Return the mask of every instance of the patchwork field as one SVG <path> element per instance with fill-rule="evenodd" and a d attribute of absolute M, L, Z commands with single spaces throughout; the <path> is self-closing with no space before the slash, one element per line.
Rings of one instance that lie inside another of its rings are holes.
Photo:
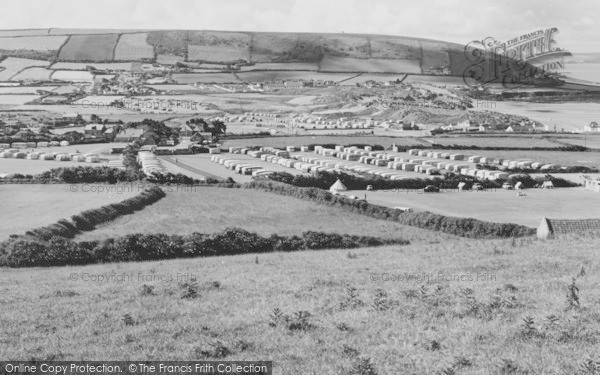
<path fill-rule="evenodd" d="M 53 71 L 42 67 L 30 67 L 22 71 L 10 79 L 13 81 L 35 80 L 42 81 L 48 81 L 53 73 Z"/>
<path fill-rule="evenodd" d="M 72 35 L 68 41 L 63 47 L 60 52 L 59 59 L 78 62 L 79 61 L 98 61 L 100 62 L 113 60 L 113 50 L 118 38 L 118 34 L 111 34 L 103 35 L 100 34 L 96 35 Z"/>
<path fill-rule="evenodd" d="M 123 188 L 120 193 L 115 190 L 115 185 L 93 184 L 76 186 L 77 191 L 67 184 L 35 185 L 12 185 L 0 184 L 0 195 L 2 199 L 2 215 L 0 215 L 0 240 L 4 240 L 11 234 L 21 234 L 30 229 L 51 224 L 61 219 L 66 218 L 88 209 L 97 208 L 106 204 L 118 202 L 139 194 L 137 187 L 128 190 Z M 2 167 L 6 159 L 0 159 L 0 170 Z M 105 191 L 112 185 L 113 192 Z"/>
<path fill-rule="evenodd" d="M 49 65 L 49 62 L 45 61 L 20 58 L 8 57 L 0 63 L 0 67 L 4 67 L 5 69 L 0 71 L 0 81 L 8 81 L 14 76 L 24 69 L 31 67 L 45 67 Z"/>
<path fill-rule="evenodd" d="M 3 305 L 0 356 L 17 360 L 51 358 L 66 360 L 74 358 L 126 360 L 133 358 L 160 358 L 164 360 L 273 360 L 275 374 L 348 374 L 357 373 L 398 374 L 398 368 L 406 375 L 435 374 L 455 367 L 462 374 L 586 374 L 579 370 L 598 360 L 600 328 L 597 317 L 600 306 L 600 258 L 597 250 L 600 240 L 591 236 L 549 242 L 530 240 L 481 241 L 449 239 L 436 243 L 351 250 L 340 250 L 266 254 L 55 268 L 3 269 L 0 275 L 0 299 Z M 574 277 L 579 308 L 568 298 Z M 182 298 L 193 288 L 198 298 Z M 292 317 L 288 325 L 285 316 Z"/>
<path fill-rule="evenodd" d="M 54 80 L 58 80 L 68 82 L 80 82 L 85 81 L 83 82 L 93 81 L 93 74 L 87 71 L 79 71 L 61 70 L 57 70 L 50 76 Z"/>
<path fill-rule="evenodd" d="M 344 57 L 325 56 L 320 65 L 320 71 L 332 71 L 337 72 L 341 71 L 379 73 L 410 73 L 421 74 L 420 60 L 401 60 L 379 59 L 363 59 Z"/>
<path fill-rule="evenodd" d="M 46 51 L 57 51 L 68 37 L 64 36 L 24 36 L 22 37 L 0 37 L 0 50 L 23 50 Z"/>
<path fill-rule="evenodd" d="M 143 59 L 147 59 L 151 60 L 154 59 L 154 47 L 147 43 L 147 33 L 141 33 L 139 34 L 123 34 L 119 39 L 117 46 L 116 46 L 114 59 L 118 61 L 138 61 Z"/>
<path fill-rule="evenodd" d="M 164 187 L 168 195 L 156 203 L 132 215 L 127 215 L 106 224 L 100 225 L 96 230 L 78 235 L 76 240 L 87 240 L 118 236 L 128 233 L 174 233 L 181 234 L 195 232 L 211 233 L 230 227 L 238 227 L 267 236 L 276 233 L 280 235 L 295 235 L 308 230 L 395 238 L 401 237 L 417 241 L 425 238 L 429 241 L 438 240 L 447 236 L 343 211 L 336 208 L 319 205 L 294 198 L 286 197 L 255 190 L 214 188 L 206 187 L 180 187 Z"/>
<path fill-rule="evenodd" d="M 255 146 L 278 147 L 285 147 L 289 145 L 300 146 L 312 144 L 331 144 L 342 145 L 357 144 L 380 145 L 385 147 L 389 147 L 393 144 L 406 146 L 419 145 L 424 144 L 417 139 L 406 137 L 401 138 L 397 137 L 361 136 L 321 136 L 317 137 L 311 136 L 278 136 L 276 137 L 255 138 L 243 139 L 238 139 L 224 140 L 223 147 L 240 147 Z"/>
<path fill-rule="evenodd" d="M 97 69 L 118 70 L 124 70 L 128 71 L 131 70 L 131 63 L 98 63 L 96 62 L 92 64 L 88 63 L 62 62 L 57 62 L 52 65 L 51 68 L 57 70 L 87 70 L 87 67 L 91 65 Z"/>
<path fill-rule="evenodd" d="M 410 207 L 417 211 L 428 211 L 448 216 L 463 217 L 472 217 L 480 220 L 503 223 L 514 223 L 537 228 L 543 216 L 555 219 L 579 219 L 600 218 L 600 201 L 597 193 L 580 188 L 557 188 L 555 189 L 524 189 L 525 196 L 519 196 L 512 190 L 507 191 L 502 189 L 482 191 L 468 191 L 460 192 L 454 191 L 426 194 L 414 191 L 409 192 L 405 190 L 367 192 L 367 201 L 374 204 L 391 207 Z M 350 191 L 346 194 L 352 194 L 362 196 L 363 191 Z"/>

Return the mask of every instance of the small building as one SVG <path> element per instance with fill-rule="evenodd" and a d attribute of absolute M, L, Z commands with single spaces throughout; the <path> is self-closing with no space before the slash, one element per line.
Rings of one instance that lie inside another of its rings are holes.
<path fill-rule="evenodd" d="M 84 128 L 84 134 L 85 138 L 104 138 L 107 127 L 103 124 L 87 124 Z"/>
<path fill-rule="evenodd" d="M 569 220 L 550 219 L 543 217 L 537 229 L 537 237 L 541 239 L 551 239 L 561 235 L 573 234 L 589 232 L 595 232 L 600 231 L 600 219 L 591 219 Z"/>
<path fill-rule="evenodd" d="M 130 142 L 141 139 L 141 138 L 143 134 L 143 129 L 142 129 L 128 128 L 130 129 L 125 129 L 121 131 L 117 134 L 115 138 L 115 142 Z"/>

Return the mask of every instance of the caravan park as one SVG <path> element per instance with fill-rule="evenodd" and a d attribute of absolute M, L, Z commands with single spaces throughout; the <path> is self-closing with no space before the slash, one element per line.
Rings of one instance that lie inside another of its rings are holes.
<path fill-rule="evenodd" d="M 600 244 L 600 85 L 564 74 L 538 74 L 533 81 L 509 90 L 502 81 L 472 83 L 462 75 L 469 64 L 463 45 L 423 38 L 344 33 L 332 34 L 189 30 L 61 29 L 0 30 L 0 358 L 22 361 L 269 361 L 269 374 L 336 374 L 351 375 L 424 374 L 467 375 L 600 374 L 600 258 L 596 250 Z M 592 57 L 557 51 L 575 70 Z"/>

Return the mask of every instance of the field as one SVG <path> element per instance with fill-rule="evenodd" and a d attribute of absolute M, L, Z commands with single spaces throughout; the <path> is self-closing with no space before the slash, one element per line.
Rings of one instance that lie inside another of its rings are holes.
<path fill-rule="evenodd" d="M 51 66 L 52 69 L 59 70 L 87 70 L 86 67 L 91 65 L 97 69 L 118 70 L 124 70 L 128 71 L 131 70 L 131 63 L 92 63 L 94 64 L 86 63 L 62 62 L 57 62 Z"/>
<path fill-rule="evenodd" d="M 56 70 L 51 77 L 54 80 L 58 80 L 62 81 L 71 82 L 93 81 L 93 76 L 91 72 L 85 71 Z"/>
<path fill-rule="evenodd" d="M 363 59 L 344 57 L 325 56 L 320 65 L 320 71 L 340 71 L 359 72 L 382 73 L 421 73 L 420 60 L 401 60 L 379 59 Z"/>
<path fill-rule="evenodd" d="M 389 147 L 393 144 L 409 146 L 422 144 L 419 140 L 407 137 L 405 138 L 381 137 L 373 136 L 321 136 L 317 137 L 311 136 L 279 136 L 275 137 L 256 138 L 224 140 L 223 147 L 238 147 L 255 146 L 278 147 L 284 147 L 289 145 L 300 146 L 312 144 L 331 144 L 342 145 L 357 144 L 380 145 L 385 147 Z"/>
<path fill-rule="evenodd" d="M 515 136 L 490 136 L 486 137 L 480 136 L 465 137 L 459 136 L 444 136 L 428 137 L 427 140 L 433 143 L 450 146 L 454 145 L 465 146 L 492 147 L 506 147 L 529 148 L 533 147 L 556 148 L 564 147 L 565 146 L 547 139 L 537 136 L 517 135 Z"/>
<path fill-rule="evenodd" d="M 233 62 L 241 59 L 245 60 L 249 60 L 249 51 L 243 47 L 229 46 L 217 46 L 211 45 L 207 46 L 189 45 L 188 48 L 188 60 L 193 61 L 225 62 Z"/>
<path fill-rule="evenodd" d="M 398 58 L 402 57 L 406 59 L 420 59 L 420 45 L 418 41 L 407 39 L 402 40 L 402 44 L 398 43 L 398 39 L 394 38 L 386 38 L 382 37 L 380 38 L 371 38 L 370 42 L 371 48 L 371 57 L 376 58 Z"/>
<path fill-rule="evenodd" d="M 77 236 L 77 240 L 99 239 L 129 233 L 155 233 L 159 232 L 181 234 L 195 232 L 209 233 L 219 231 L 229 227 L 238 227 L 267 236 L 276 233 L 280 235 L 298 235 L 308 230 L 359 235 L 378 236 L 388 238 L 407 238 L 411 240 L 420 241 L 426 237 L 427 241 L 449 237 L 418 229 L 343 211 L 337 208 L 319 205 L 299 199 L 281 196 L 256 190 L 197 187 L 173 186 L 164 188 L 168 195 L 156 203 L 132 215 L 127 215 L 100 226 L 95 230 Z"/>
<path fill-rule="evenodd" d="M 25 36 L 23 37 L 0 37 L 0 50 L 24 50 L 47 51 L 55 51 L 59 49 L 66 39 L 66 36 Z"/>
<path fill-rule="evenodd" d="M 419 211 L 428 211 L 448 216 L 463 217 L 472 217 L 480 220 L 504 223 L 516 223 L 531 227 L 537 227 L 543 217 L 558 219 L 579 219 L 600 218 L 600 201 L 597 193 L 580 188 L 558 188 L 554 189 L 524 189 L 525 196 L 519 196 L 512 190 L 508 191 L 500 189 L 474 192 L 470 191 L 459 192 L 455 191 L 443 192 L 436 194 L 423 194 L 419 192 L 395 191 L 379 191 L 367 192 L 367 200 L 374 204 L 391 207 L 409 207 Z M 351 191 L 347 194 L 362 195 L 363 191 Z"/>
<path fill-rule="evenodd" d="M 52 75 L 53 71 L 42 67 L 32 67 L 24 70 L 19 73 L 10 80 L 14 81 L 35 80 L 42 81 L 46 81 L 50 80 L 50 76 Z"/>
<path fill-rule="evenodd" d="M 141 33 L 139 34 L 123 34 L 120 38 L 116 47 L 114 59 L 118 61 L 136 61 L 144 59 L 154 59 L 154 48 L 147 43 L 147 33 Z"/>
<path fill-rule="evenodd" d="M 67 43 L 63 47 L 60 52 L 59 57 L 60 60 L 64 60 L 77 62 L 96 61 L 109 61 L 113 60 L 113 50 L 118 38 L 118 34 L 109 34 L 107 35 L 72 35 Z"/>
<path fill-rule="evenodd" d="M 600 168 L 600 152 L 574 152 L 552 151 L 521 151 L 501 150 L 497 151 L 487 150 L 441 150 L 432 149 L 432 151 L 449 152 L 461 153 L 468 155 L 474 155 L 512 160 L 534 161 L 549 164 L 557 164 L 563 166 L 575 166 L 579 165 L 584 166 Z"/>
<path fill-rule="evenodd" d="M 0 215 L 0 240 L 4 240 L 11 234 L 21 234 L 30 229 L 51 224 L 61 219 L 69 217 L 87 209 L 96 208 L 106 204 L 122 201 L 139 193 L 137 188 L 123 189 L 118 193 L 116 189 L 111 192 L 103 191 L 97 192 L 104 188 L 108 189 L 109 185 L 98 184 L 78 185 L 71 186 L 66 184 L 50 185 L 8 185 L 0 184 L 0 196 L 2 196 L 2 215 Z M 1 168 L 6 159 L 0 159 L 0 168 Z"/>
<path fill-rule="evenodd" d="M 377 374 L 435 374 L 452 367 L 460 369 L 460 374 L 578 374 L 588 360 L 598 360 L 600 328 L 597 313 L 600 306 L 600 257 L 597 252 L 600 242 L 596 236 L 547 242 L 530 240 L 502 241 L 447 240 L 437 243 L 352 250 L 357 259 L 348 256 L 348 250 L 315 251 L 237 256 L 40 269 L 4 269 L 0 276 L 3 330 L 0 334 L 0 357 L 20 360 L 35 358 L 114 360 L 211 360 L 224 353 L 224 360 L 273 360 L 275 374 L 351 374 L 368 360 Z M 580 308 L 567 298 L 573 276 L 576 280 Z M 273 315 L 276 308 L 288 315 L 308 311 L 292 320 L 294 326 Z M 181 298 L 190 284 L 199 292 L 198 298 Z"/>
<path fill-rule="evenodd" d="M 39 98 L 39 96 L 37 95 L 1 95 L 0 98 L 0 105 L 8 105 L 12 106 L 17 105 L 22 105 L 35 99 Z"/>
<path fill-rule="evenodd" d="M 541 103 L 515 102 L 508 101 L 504 102 L 494 102 L 494 107 L 489 109 L 498 112 L 521 116 L 525 116 L 531 119 L 550 125 L 551 131 L 556 124 L 556 131 L 563 129 L 568 132 L 571 131 L 581 131 L 583 126 L 593 121 L 597 122 L 600 116 L 599 103 L 583 103 L 579 102 L 557 103 Z"/>
<path fill-rule="evenodd" d="M 315 63 L 257 63 L 250 66 L 245 66 L 241 67 L 241 71 L 264 70 L 309 70 L 314 71 L 318 70 L 319 66 Z"/>
<path fill-rule="evenodd" d="M 254 33 L 252 41 L 252 61 L 259 62 L 269 62 L 276 61 L 287 56 L 296 48 L 298 41 L 298 35 L 290 34 L 258 33 Z"/>
<path fill-rule="evenodd" d="M 182 73 L 172 75 L 173 80 L 181 84 L 186 84 L 199 82 L 206 83 L 221 83 L 240 82 L 233 74 L 229 73 L 210 73 L 204 74 Z"/>
<path fill-rule="evenodd" d="M 11 94 L 36 94 L 38 90 L 43 90 L 52 91 L 56 90 L 59 86 L 19 86 L 13 87 L 7 86 L 9 87 L 0 87 L 0 95 Z"/>
<path fill-rule="evenodd" d="M 178 62 L 183 62 L 185 59 L 181 56 L 172 55 L 166 54 L 158 54 L 156 59 L 159 64 L 169 64 L 173 65 L 177 63 Z"/>
<path fill-rule="evenodd" d="M 49 29 L 23 29 L 19 30 L 0 30 L 0 36 L 5 37 L 11 37 L 16 36 L 14 37 L 25 36 L 48 35 L 49 31 Z"/>
<path fill-rule="evenodd" d="M 8 57 L 4 61 L 0 62 L 0 66 L 6 68 L 0 72 L 0 81 L 8 81 L 15 75 L 21 71 L 29 67 L 36 67 L 34 66 L 43 67 L 50 65 L 47 61 L 36 60 L 20 58 Z"/>

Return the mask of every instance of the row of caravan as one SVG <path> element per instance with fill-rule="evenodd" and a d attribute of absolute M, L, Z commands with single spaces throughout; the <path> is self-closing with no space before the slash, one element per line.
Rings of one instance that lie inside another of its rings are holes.
<path fill-rule="evenodd" d="M 500 166 L 509 170 L 526 169 L 534 169 L 544 171 L 559 170 L 560 166 L 553 164 L 532 161 L 514 160 L 500 159 L 502 158 L 487 157 L 476 155 L 469 155 L 454 153 L 436 152 L 425 150 L 412 149 L 407 152 L 412 156 L 421 156 L 438 159 L 447 159 L 457 161 L 467 161 L 471 163 Z"/>
<path fill-rule="evenodd" d="M 6 143 L 0 143 L 0 150 L 8 149 L 12 148 L 13 149 L 25 149 L 29 148 L 34 149 L 32 148 L 51 147 L 68 146 L 71 144 L 67 141 L 45 141 L 41 142 L 14 142 L 10 144 Z"/>
<path fill-rule="evenodd" d="M 142 170 L 145 174 L 149 176 L 156 172 L 157 173 L 163 173 L 164 169 L 160 161 L 154 153 L 146 151 L 142 151 L 138 153 L 137 158 L 138 162 L 141 164 Z"/>
<path fill-rule="evenodd" d="M 0 152 L 0 158 L 10 159 L 9 158 L 17 159 L 40 160 L 72 161 L 80 162 L 95 163 L 100 162 L 99 156 L 95 154 L 70 153 L 66 154 L 55 152 L 50 153 L 34 152 L 29 153 L 15 149 L 10 149 Z"/>
<path fill-rule="evenodd" d="M 257 165 L 253 165 L 246 160 L 242 160 L 230 159 L 220 155 L 214 155 L 211 157 L 211 161 L 225 166 L 226 168 L 234 171 L 237 173 L 247 175 L 251 175 L 255 177 L 266 176 L 270 174 L 274 173 L 274 171 L 268 170 L 261 166 Z"/>

